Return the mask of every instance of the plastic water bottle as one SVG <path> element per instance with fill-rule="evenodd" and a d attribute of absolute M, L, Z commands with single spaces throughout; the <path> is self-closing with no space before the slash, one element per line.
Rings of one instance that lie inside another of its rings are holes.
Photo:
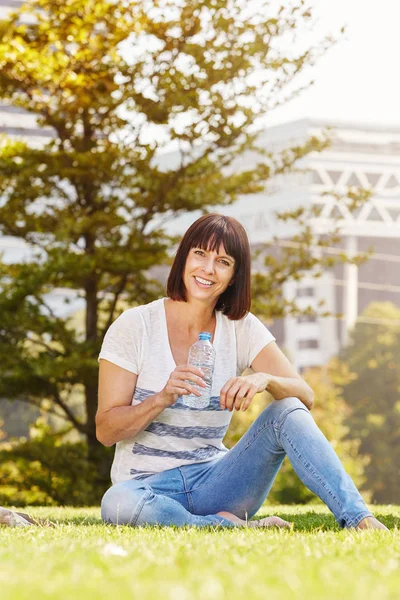
<path fill-rule="evenodd" d="M 210 402 L 212 381 L 216 353 L 214 347 L 211 342 L 211 333 L 207 332 L 201 332 L 197 341 L 191 347 L 189 351 L 188 364 L 199 368 L 204 374 L 203 378 L 206 384 L 206 388 L 193 384 L 201 393 L 200 397 L 193 394 L 183 396 L 182 399 L 184 404 L 192 408 L 200 409 L 208 406 Z"/>

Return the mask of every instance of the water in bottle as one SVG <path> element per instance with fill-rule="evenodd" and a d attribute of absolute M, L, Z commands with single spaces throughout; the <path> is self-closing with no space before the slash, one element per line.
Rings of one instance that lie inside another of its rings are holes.
<path fill-rule="evenodd" d="M 207 332 L 201 332 L 197 341 L 191 347 L 189 351 L 188 364 L 192 365 L 200 369 L 204 374 L 203 378 L 206 384 L 206 388 L 192 384 L 201 392 L 201 396 L 197 396 L 193 394 L 182 396 L 183 403 L 189 407 L 199 409 L 207 407 L 210 403 L 212 379 L 215 360 L 215 349 L 211 342 L 211 333 Z"/>

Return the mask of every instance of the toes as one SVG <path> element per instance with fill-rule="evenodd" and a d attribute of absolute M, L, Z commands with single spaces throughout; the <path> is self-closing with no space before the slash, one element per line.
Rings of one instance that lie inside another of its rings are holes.
<path fill-rule="evenodd" d="M 266 518 L 259 521 L 259 526 L 264 527 L 274 527 L 291 529 L 293 527 L 293 523 L 290 523 L 276 516 L 272 516 Z"/>

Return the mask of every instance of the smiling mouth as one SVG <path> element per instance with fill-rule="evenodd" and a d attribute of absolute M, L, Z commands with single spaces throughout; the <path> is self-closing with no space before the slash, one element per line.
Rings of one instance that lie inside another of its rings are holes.
<path fill-rule="evenodd" d="M 208 280 L 195 276 L 195 280 L 201 284 L 209 286 L 213 285 L 214 282 Z"/>

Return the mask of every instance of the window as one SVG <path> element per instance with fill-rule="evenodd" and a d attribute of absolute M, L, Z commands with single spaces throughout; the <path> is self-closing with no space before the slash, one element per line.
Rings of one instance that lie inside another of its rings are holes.
<path fill-rule="evenodd" d="M 395 176 L 393 175 L 391 175 L 385 185 L 385 188 L 394 188 L 399 187 L 399 183 Z"/>
<path fill-rule="evenodd" d="M 337 184 L 342 174 L 342 171 L 334 171 L 328 170 L 327 173 L 331 180 L 333 184 Z"/>
<path fill-rule="evenodd" d="M 315 315 L 309 314 L 305 314 L 303 315 L 299 315 L 297 318 L 297 323 L 314 323 L 317 321 L 317 317 Z"/>
<path fill-rule="evenodd" d="M 362 186 L 362 184 L 359 179 L 357 175 L 355 173 L 351 173 L 351 174 L 346 183 L 346 185 L 351 186 Z"/>
<path fill-rule="evenodd" d="M 297 297 L 310 297 L 314 296 L 314 288 L 312 287 L 304 287 L 302 288 L 298 288 L 297 293 Z"/>
<path fill-rule="evenodd" d="M 375 187 L 382 175 L 382 173 L 375 173 L 365 172 L 365 175 L 368 181 L 371 186 Z"/>
<path fill-rule="evenodd" d="M 299 340 L 298 343 L 298 349 L 318 349 L 319 347 L 319 341 L 315 339 L 307 339 L 303 340 Z"/>
<path fill-rule="evenodd" d="M 312 183 L 318 185 L 323 185 L 324 182 L 323 181 L 320 175 L 317 171 L 314 170 L 312 173 Z"/>

